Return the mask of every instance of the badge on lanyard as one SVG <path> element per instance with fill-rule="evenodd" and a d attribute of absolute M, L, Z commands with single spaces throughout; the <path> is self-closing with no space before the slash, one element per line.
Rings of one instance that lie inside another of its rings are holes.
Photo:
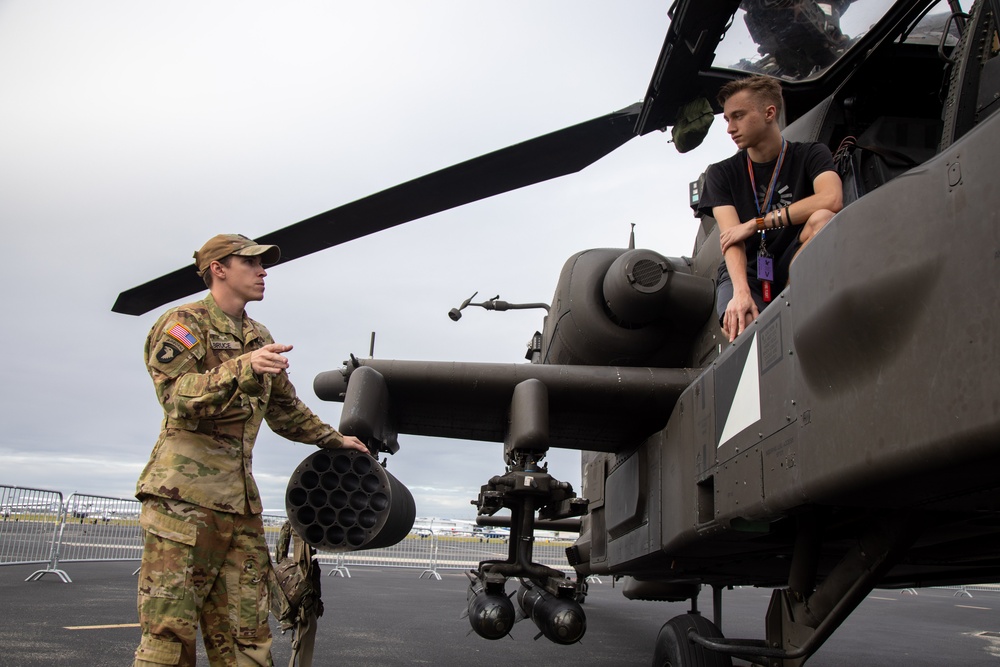
<path fill-rule="evenodd" d="M 766 234 L 762 233 L 758 252 L 757 263 L 757 276 L 762 284 L 763 301 L 768 304 L 771 300 L 771 283 L 774 279 L 773 272 L 773 260 L 766 246 Z"/>
<path fill-rule="evenodd" d="M 782 144 L 765 196 L 763 206 L 758 198 L 752 163 L 747 152 L 747 167 L 753 193 L 758 212 L 761 217 L 765 216 L 770 208 L 778 177 L 786 151 L 787 142 L 782 138 Z M 761 282 L 764 303 L 768 303 L 772 300 L 771 285 L 774 279 L 773 268 L 773 259 L 767 249 L 766 244 L 766 230 L 760 230 L 761 236 L 757 260 L 757 277 Z"/>
<path fill-rule="evenodd" d="M 759 279 L 766 281 L 774 281 L 773 270 L 773 260 L 771 256 L 767 254 L 758 254 L 757 274 Z"/>
<path fill-rule="evenodd" d="M 771 283 L 773 280 L 773 259 L 768 256 L 763 256 L 759 255 L 757 261 L 757 269 L 758 279 L 761 280 L 763 299 L 765 303 L 771 302 Z"/>

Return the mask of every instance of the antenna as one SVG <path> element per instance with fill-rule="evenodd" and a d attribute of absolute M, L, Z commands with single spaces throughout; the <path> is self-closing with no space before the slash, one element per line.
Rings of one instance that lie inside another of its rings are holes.
<path fill-rule="evenodd" d="M 470 298 L 463 302 L 459 308 L 454 308 L 450 310 L 448 315 L 452 320 L 457 322 L 462 316 L 461 311 L 470 306 L 482 307 L 486 310 L 495 311 L 502 311 L 522 309 L 540 308 L 549 312 L 550 308 L 549 304 L 541 303 L 510 303 L 506 301 L 500 300 L 499 294 L 492 298 L 480 303 L 472 303 L 471 300 L 479 293 L 477 292 Z"/>

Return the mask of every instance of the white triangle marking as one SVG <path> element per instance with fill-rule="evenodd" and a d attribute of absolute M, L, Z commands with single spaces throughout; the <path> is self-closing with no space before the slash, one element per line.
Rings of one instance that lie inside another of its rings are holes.
<path fill-rule="evenodd" d="M 759 368 L 757 348 L 757 337 L 755 332 L 751 347 L 741 375 L 732 406 L 726 420 L 719 443 L 719 448 L 733 437 L 761 418 Z"/>

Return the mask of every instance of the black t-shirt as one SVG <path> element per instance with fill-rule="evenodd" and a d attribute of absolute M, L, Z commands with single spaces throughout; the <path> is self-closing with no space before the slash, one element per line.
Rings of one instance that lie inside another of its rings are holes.
<path fill-rule="evenodd" d="M 788 206 L 793 202 L 814 194 L 813 181 L 821 173 L 835 170 L 832 154 L 824 144 L 816 143 L 788 142 L 786 152 L 768 211 Z M 733 156 L 709 167 L 699 207 L 704 214 L 712 215 L 712 207 L 730 205 L 735 207 L 741 223 L 761 215 L 757 208 L 747 168 L 747 151 L 740 151 Z M 765 232 L 765 244 L 770 255 L 774 258 L 775 284 L 783 287 L 788 278 L 788 265 L 802 227 L 798 225 Z M 760 205 L 765 206 L 767 189 L 777 160 L 765 163 L 752 163 Z M 762 234 L 756 233 L 745 241 L 748 279 L 752 287 L 759 289 L 757 278 L 757 257 Z M 719 282 L 730 281 L 724 259 L 719 270 Z"/>

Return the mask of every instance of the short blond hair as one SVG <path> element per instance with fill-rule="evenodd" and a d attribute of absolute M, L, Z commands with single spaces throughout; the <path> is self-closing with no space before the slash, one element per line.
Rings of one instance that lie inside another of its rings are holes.
<path fill-rule="evenodd" d="M 744 91 L 749 91 L 761 104 L 763 108 L 769 105 L 774 105 L 776 109 L 776 115 L 780 115 L 783 105 L 782 89 L 780 83 L 774 78 L 763 75 L 752 76 L 728 82 L 720 90 L 717 98 L 720 105 L 725 107 L 725 102 L 734 94 Z"/>

